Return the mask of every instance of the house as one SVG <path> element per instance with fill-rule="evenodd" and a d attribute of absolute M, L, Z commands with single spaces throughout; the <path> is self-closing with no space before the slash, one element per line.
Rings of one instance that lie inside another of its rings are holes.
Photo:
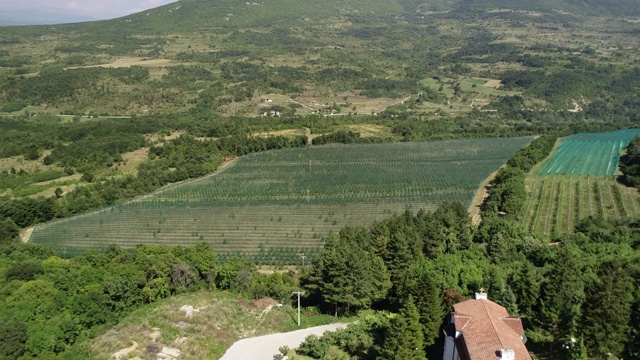
<path fill-rule="evenodd" d="M 445 339 L 445 344 L 443 360 L 531 360 L 532 358 L 525 346 L 526 340 L 522 323 L 520 318 L 510 316 L 504 307 L 488 299 L 486 293 L 481 289 L 480 293 L 476 293 L 475 299 L 467 300 L 454 305 L 454 312 L 451 313 L 450 323 L 444 327 Z"/>

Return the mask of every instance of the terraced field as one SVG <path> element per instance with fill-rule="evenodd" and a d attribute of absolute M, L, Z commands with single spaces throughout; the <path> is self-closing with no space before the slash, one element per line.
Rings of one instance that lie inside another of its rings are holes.
<path fill-rule="evenodd" d="M 125 247 L 140 244 L 188 245 L 204 241 L 211 243 L 222 257 L 234 254 L 250 255 L 256 263 L 297 263 L 301 259 L 296 255 L 302 252 L 309 256 L 322 245 L 322 236 L 347 225 L 364 225 L 406 209 L 433 209 L 446 200 L 456 200 L 469 204 L 481 182 L 501 165 L 516 151 L 530 142 L 531 138 L 508 138 L 504 139 L 474 139 L 430 142 L 353 145 L 334 145 L 273 151 L 255 154 L 240 158 L 235 164 L 218 174 L 164 189 L 151 195 L 92 213 L 41 225 L 35 228 L 30 241 L 51 246 L 69 255 L 92 248 L 104 248 L 113 244 Z"/>

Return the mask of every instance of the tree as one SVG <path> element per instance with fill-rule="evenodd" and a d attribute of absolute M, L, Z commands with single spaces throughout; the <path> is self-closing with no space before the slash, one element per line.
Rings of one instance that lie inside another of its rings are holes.
<path fill-rule="evenodd" d="M 419 319 L 422 326 L 424 347 L 426 348 L 434 344 L 440 335 L 440 327 L 442 324 L 445 312 L 441 292 L 436 282 L 436 275 L 427 259 L 422 258 L 409 265 L 405 270 L 399 282 L 399 292 L 398 296 L 406 303 L 409 298 L 415 299 L 414 302 L 419 314 Z"/>
<path fill-rule="evenodd" d="M 584 303 L 584 312 L 583 323 L 584 339 L 588 349 L 595 355 L 604 357 L 609 353 L 616 355 L 622 355 L 625 345 L 628 340 L 631 309 L 634 288 L 633 281 L 618 262 L 612 261 L 605 261 L 599 267 L 597 273 L 598 279 L 588 287 L 589 300 Z"/>
<path fill-rule="evenodd" d="M 25 346 L 28 336 L 28 328 L 26 323 L 14 321 L 15 320 L 2 320 L 0 323 L 0 358 L 10 360 L 18 359 L 25 351 Z"/>
<path fill-rule="evenodd" d="M 391 285 L 389 274 L 383 261 L 380 257 L 365 249 L 355 236 L 343 238 L 336 234 L 330 234 L 321 253 L 314 260 L 312 269 L 307 278 L 301 280 L 304 286 L 312 295 L 320 296 L 322 302 L 333 307 L 334 313 L 337 317 L 339 309 L 344 308 L 347 312 L 352 307 L 361 308 L 370 306 L 373 301 L 384 298 Z"/>
<path fill-rule="evenodd" d="M 402 308 L 399 314 L 392 319 L 389 328 L 387 329 L 379 360 L 405 359 L 412 360 L 426 360 L 424 348 L 422 325 L 420 323 L 420 316 L 411 296 Z"/>
<path fill-rule="evenodd" d="M 538 304 L 538 300 L 540 293 L 540 289 L 539 276 L 534 266 L 527 262 L 523 262 L 518 272 L 513 277 L 511 282 L 513 291 L 520 311 L 520 316 L 527 319 L 531 319 L 536 316 L 535 311 Z"/>
<path fill-rule="evenodd" d="M 205 242 L 202 242 L 186 249 L 184 258 L 194 267 L 197 272 L 200 279 L 206 280 L 212 278 L 215 273 L 217 265 L 217 257 L 210 244 Z"/>
<path fill-rule="evenodd" d="M 582 256 L 578 250 L 563 244 L 559 249 L 551 269 L 546 277 L 546 282 L 542 285 L 541 308 L 541 315 L 539 319 L 543 328 L 547 329 L 552 337 L 554 343 L 567 342 L 578 333 L 579 320 L 581 315 L 581 306 L 584 300 L 584 284 L 581 276 L 582 270 L 576 260 Z"/>
<path fill-rule="evenodd" d="M 4 219 L 0 220 L 0 244 L 9 242 L 13 241 L 18 238 L 20 228 L 15 224 L 13 220 L 9 218 Z"/>
<path fill-rule="evenodd" d="M 196 275 L 192 268 L 188 264 L 182 263 L 177 263 L 172 266 L 171 271 L 171 281 L 177 291 L 184 291 L 189 286 L 195 282 Z"/>
<path fill-rule="evenodd" d="M 569 345 L 569 351 L 568 360 L 587 360 L 588 356 L 587 355 L 587 349 L 584 344 L 584 337 L 580 337 L 579 341 L 574 342 L 573 339 Z"/>

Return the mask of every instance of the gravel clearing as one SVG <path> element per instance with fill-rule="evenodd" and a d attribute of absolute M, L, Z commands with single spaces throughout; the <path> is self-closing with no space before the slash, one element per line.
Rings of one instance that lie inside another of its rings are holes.
<path fill-rule="evenodd" d="M 339 323 L 314 327 L 285 333 L 281 333 L 250 338 L 243 339 L 238 341 L 231 346 L 220 360 L 273 360 L 273 356 L 279 353 L 279 348 L 285 345 L 292 349 L 298 347 L 304 340 L 307 336 L 312 334 L 320 336 L 326 331 L 332 331 L 340 328 L 344 328 L 349 324 Z"/>

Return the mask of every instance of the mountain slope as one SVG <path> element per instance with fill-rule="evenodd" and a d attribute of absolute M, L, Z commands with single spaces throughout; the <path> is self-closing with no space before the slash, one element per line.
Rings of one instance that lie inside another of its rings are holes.
<path fill-rule="evenodd" d="M 386 16 L 411 15 L 442 11 L 449 11 L 449 16 L 454 16 L 458 13 L 475 13 L 479 15 L 495 10 L 532 11 L 551 14 L 568 13 L 573 15 L 632 16 L 640 15 L 640 9 L 635 0 L 547 0 L 525 1 L 499 0 L 316 0 L 312 1 L 290 0 L 182 0 L 121 18 L 87 24 L 74 24 L 69 26 L 81 31 L 102 30 L 108 28 L 118 32 L 149 34 L 156 34 L 181 32 L 240 29 L 266 27 L 304 27 L 312 25 L 333 24 L 349 19 L 358 18 L 375 19 Z"/>
<path fill-rule="evenodd" d="M 65 13 L 61 10 L 59 11 L 39 9 L 14 9 L 0 8 L 0 26 L 29 25 L 56 24 L 81 22 L 97 20 L 94 18 L 75 14 Z"/>
<path fill-rule="evenodd" d="M 629 16 L 637 16 L 640 12 L 640 7 L 636 0 L 536 0 L 524 1 L 502 0 L 458 0 L 456 8 L 460 10 L 483 11 L 501 9 L 532 11 L 545 13 L 562 12 L 566 12 L 577 15 Z"/>

